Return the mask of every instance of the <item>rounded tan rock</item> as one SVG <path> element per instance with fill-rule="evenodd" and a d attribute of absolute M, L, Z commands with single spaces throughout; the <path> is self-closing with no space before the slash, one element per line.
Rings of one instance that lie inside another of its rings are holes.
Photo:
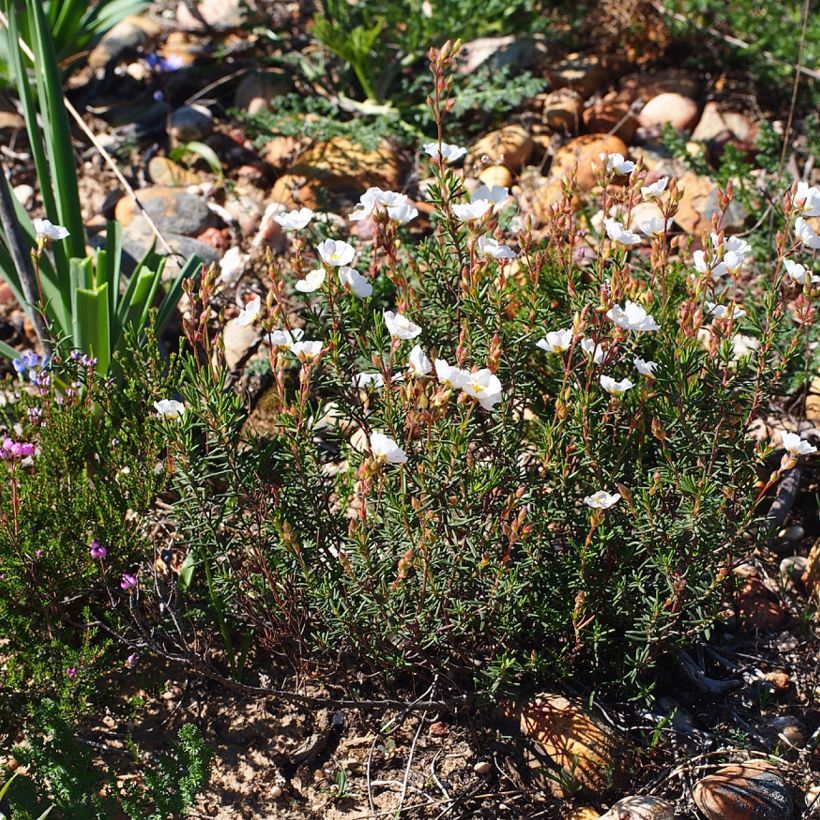
<path fill-rule="evenodd" d="M 594 169 L 594 164 L 600 164 L 600 154 L 620 153 L 626 155 L 627 147 L 623 140 L 616 136 L 603 133 L 584 135 L 571 140 L 557 151 L 550 170 L 550 175 L 554 177 L 566 177 L 577 164 L 577 173 L 576 178 L 579 192 L 588 192 L 596 185 L 596 179 Z"/>
<path fill-rule="evenodd" d="M 678 130 L 691 130 L 697 122 L 698 116 L 698 105 L 696 101 L 681 94 L 668 92 L 660 94 L 649 101 L 640 112 L 639 119 L 641 125 L 647 128 L 660 127 L 668 124 Z"/>

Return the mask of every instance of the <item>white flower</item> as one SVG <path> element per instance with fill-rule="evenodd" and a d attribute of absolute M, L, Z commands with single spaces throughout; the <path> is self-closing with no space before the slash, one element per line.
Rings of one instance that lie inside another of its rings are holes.
<path fill-rule="evenodd" d="M 418 209 L 414 206 L 407 203 L 387 208 L 388 217 L 393 221 L 401 225 L 406 224 L 414 219 L 418 216 Z"/>
<path fill-rule="evenodd" d="M 305 278 L 297 281 L 295 285 L 296 290 L 305 293 L 309 293 L 317 290 L 321 287 L 325 280 L 326 272 L 323 267 L 319 267 L 306 274 Z"/>
<path fill-rule="evenodd" d="M 467 395 L 477 399 L 483 408 L 490 410 L 501 400 L 502 387 L 498 378 L 487 367 L 473 372 L 462 371 L 460 387 Z"/>
<path fill-rule="evenodd" d="M 398 445 L 396 441 L 382 433 L 378 432 L 373 432 L 370 437 L 371 450 L 375 458 L 390 464 L 404 464 L 407 460 L 407 456 L 405 451 Z"/>
<path fill-rule="evenodd" d="M 693 253 L 694 266 L 699 273 L 705 273 L 709 272 L 714 280 L 716 280 L 728 274 L 728 268 L 723 262 L 719 262 L 715 259 L 707 260 L 704 250 L 698 250 Z"/>
<path fill-rule="evenodd" d="M 239 326 L 251 326 L 257 319 L 261 311 L 261 297 L 258 294 L 249 301 L 245 303 L 245 307 L 235 319 L 235 324 Z"/>
<path fill-rule="evenodd" d="M 734 273 L 739 270 L 746 258 L 752 251 L 751 245 L 743 239 L 734 236 L 725 238 L 723 243 L 720 242 L 720 238 L 718 234 L 712 232 L 711 239 L 713 245 L 718 253 L 723 247 L 722 263 L 730 273 Z"/>
<path fill-rule="evenodd" d="M 423 145 L 423 149 L 428 155 L 434 159 L 443 158 L 446 163 L 451 164 L 457 161 L 467 153 L 467 149 L 459 146 L 442 142 L 440 148 L 438 142 L 430 142 Z"/>
<path fill-rule="evenodd" d="M 606 375 L 601 375 L 599 381 L 604 390 L 614 395 L 621 395 L 636 385 L 628 378 L 618 381 Z"/>
<path fill-rule="evenodd" d="M 349 290 L 356 296 L 363 299 L 372 296 L 373 288 L 369 281 L 355 269 L 347 266 L 339 267 L 338 273 L 340 281 L 345 288 Z"/>
<path fill-rule="evenodd" d="M 378 389 L 384 386 L 384 380 L 382 374 L 377 372 L 373 372 L 371 373 L 361 373 L 353 378 L 353 385 L 363 389 L 371 386 Z"/>
<path fill-rule="evenodd" d="M 654 376 L 654 371 L 658 366 L 656 362 L 649 360 L 645 360 L 636 356 L 633 361 L 636 368 L 641 375 L 648 376 Z"/>
<path fill-rule="evenodd" d="M 285 330 L 277 330 L 272 332 L 270 336 L 270 344 L 275 347 L 290 347 L 296 342 L 301 341 L 305 331 L 301 328 L 296 328 L 291 331 Z"/>
<path fill-rule="evenodd" d="M 220 261 L 220 273 L 217 280 L 218 284 L 232 285 L 236 283 L 244 270 L 248 257 L 242 254 L 239 247 L 234 246 L 227 250 Z"/>
<path fill-rule="evenodd" d="M 801 264 L 788 259 L 784 259 L 784 265 L 788 274 L 791 279 L 800 284 L 805 284 L 807 280 L 812 284 L 820 283 L 820 276 L 812 275 L 807 267 Z"/>
<path fill-rule="evenodd" d="M 627 299 L 624 309 L 617 305 L 613 306 L 606 314 L 608 318 L 621 328 L 633 331 L 658 331 L 660 327 L 651 315 L 647 314 L 646 310 L 640 305 Z"/>
<path fill-rule="evenodd" d="M 452 209 L 457 218 L 462 221 L 470 221 L 481 218 L 492 208 L 492 203 L 487 199 L 478 199 L 467 203 L 453 204 Z"/>
<path fill-rule="evenodd" d="M 732 302 L 731 308 L 728 306 L 708 301 L 706 303 L 708 313 L 718 319 L 722 319 L 726 318 L 731 314 L 732 319 L 738 319 L 747 315 L 744 309 Z"/>
<path fill-rule="evenodd" d="M 39 239 L 45 239 L 54 241 L 58 241 L 68 237 L 70 233 L 65 227 L 53 224 L 49 219 L 33 219 L 33 224 L 36 234 Z"/>
<path fill-rule="evenodd" d="M 804 455 L 808 455 L 816 452 L 817 448 L 811 445 L 807 442 L 801 439 L 800 435 L 788 432 L 782 432 L 781 437 L 783 446 L 791 456 L 798 457 Z"/>
<path fill-rule="evenodd" d="M 301 360 L 315 358 L 320 354 L 323 348 L 323 343 L 320 341 L 295 341 L 290 346 L 290 351 Z"/>
<path fill-rule="evenodd" d="M 440 359 L 436 359 L 434 365 L 437 378 L 446 386 L 450 388 L 460 388 L 466 373 L 457 367 L 449 365 L 446 360 Z"/>
<path fill-rule="evenodd" d="M 611 494 L 603 490 L 600 490 L 593 494 L 584 498 L 584 503 L 594 509 L 604 510 L 610 508 L 620 500 L 621 496 L 619 493 Z"/>
<path fill-rule="evenodd" d="M 314 212 L 308 208 L 304 207 L 299 209 L 279 214 L 273 218 L 285 231 L 295 231 L 303 229 L 310 223 L 314 216 Z"/>
<path fill-rule="evenodd" d="M 563 329 L 561 330 L 548 332 L 544 338 L 536 342 L 537 347 L 551 353 L 561 353 L 566 351 L 570 348 L 573 338 L 573 333 L 571 329 Z"/>
<path fill-rule="evenodd" d="M 647 236 L 659 235 L 662 234 L 670 228 L 673 222 L 672 218 L 666 219 L 661 217 L 657 217 L 640 223 L 639 227 L 641 232 Z"/>
<path fill-rule="evenodd" d="M 406 195 L 391 191 L 385 191 L 377 187 L 371 187 L 360 198 L 359 202 L 354 210 L 348 217 L 353 221 L 360 221 L 372 215 L 386 212 L 391 219 L 401 224 L 405 224 L 418 216 L 418 212 Z"/>
<path fill-rule="evenodd" d="M 814 186 L 810 187 L 806 181 L 798 181 L 797 188 L 793 200 L 795 207 L 802 212 L 803 216 L 808 217 L 815 217 L 820 216 L 820 189 Z"/>
<path fill-rule="evenodd" d="M 580 344 L 581 348 L 587 355 L 592 357 L 595 364 L 599 364 L 603 361 L 605 353 L 601 345 L 597 344 L 590 338 L 583 338 Z"/>
<path fill-rule="evenodd" d="M 644 200 L 646 200 L 660 197 L 666 189 L 669 179 L 668 177 L 663 177 L 649 185 L 641 187 L 641 193 Z"/>
<path fill-rule="evenodd" d="M 503 186 L 493 185 L 489 187 L 485 185 L 481 185 L 471 194 L 470 198 L 473 203 L 479 200 L 487 200 L 493 205 L 495 213 L 505 204 L 509 197 L 509 189 Z"/>
<path fill-rule="evenodd" d="M 323 262 L 328 265 L 340 267 L 349 265 L 352 261 L 355 255 L 355 250 L 347 241 L 327 239 L 317 246 L 317 251 Z"/>
<path fill-rule="evenodd" d="M 484 256 L 488 256 L 498 260 L 511 259 L 515 258 L 516 254 L 511 249 L 504 245 L 494 238 L 487 236 L 481 236 L 477 241 L 477 247 L 480 254 Z"/>
<path fill-rule="evenodd" d="M 795 222 L 794 230 L 796 235 L 804 245 L 814 250 L 820 250 L 820 237 L 803 217 L 798 217 Z"/>
<path fill-rule="evenodd" d="M 414 323 L 401 313 L 390 311 L 384 311 L 384 320 L 389 333 L 392 337 L 407 340 L 415 338 L 421 333 L 422 329 L 420 326 Z"/>
<path fill-rule="evenodd" d="M 608 155 L 601 153 L 598 157 L 603 161 L 605 161 L 606 169 L 613 171 L 620 175 L 629 175 L 635 170 L 636 166 L 634 162 L 626 160 L 622 154 L 618 153 L 613 153 Z"/>
<path fill-rule="evenodd" d="M 418 344 L 413 347 L 409 355 L 408 365 L 413 376 L 424 376 L 430 373 L 432 369 L 432 364 L 430 360 Z"/>
<path fill-rule="evenodd" d="M 628 246 L 636 245 L 641 243 L 641 239 L 639 235 L 627 229 L 619 222 L 611 218 L 604 219 L 604 224 L 607 234 L 612 241 Z"/>
<path fill-rule="evenodd" d="M 172 419 L 178 419 L 182 417 L 185 411 L 185 405 L 181 402 L 169 399 L 163 399 L 154 402 L 154 407 L 159 416 Z"/>

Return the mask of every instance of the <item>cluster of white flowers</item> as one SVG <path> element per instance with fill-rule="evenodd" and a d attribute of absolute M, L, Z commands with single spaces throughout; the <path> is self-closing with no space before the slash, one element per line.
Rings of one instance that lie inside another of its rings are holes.
<path fill-rule="evenodd" d="M 487 367 L 473 371 L 459 368 L 448 364 L 446 360 L 436 359 L 434 363 L 436 376 L 441 383 L 452 389 L 459 389 L 479 402 L 482 407 L 487 410 L 492 410 L 502 398 L 502 386 L 499 379 Z"/>
<path fill-rule="evenodd" d="M 385 311 L 383 315 L 386 327 L 391 337 L 403 340 L 409 340 L 417 337 L 422 331 L 421 327 L 410 320 L 403 314 L 399 312 L 389 311 Z"/>
<path fill-rule="evenodd" d="M 717 280 L 729 274 L 734 275 L 739 271 L 752 250 L 751 245 L 740 237 L 731 236 L 721 239 L 720 235 L 713 232 L 710 237 L 715 252 L 709 255 L 703 250 L 695 251 L 693 255 L 694 265 L 699 273 L 710 273 L 713 279 Z"/>
<path fill-rule="evenodd" d="M 400 224 L 405 224 L 418 217 L 418 211 L 407 195 L 391 191 L 385 191 L 378 187 L 370 187 L 361 197 L 353 212 L 348 216 L 351 221 L 360 221 L 370 217 L 386 213 L 388 218 Z"/>
<path fill-rule="evenodd" d="M 812 274 L 808 268 L 801 264 L 789 259 L 784 259 L 784 266 L 789 277 L 798 284 L 805 285 L 807 281 L 811 284 L 816 284 L 820 283 L 820 276 Z"/>
<path fill-rule="evenodd" d="M 460 221 L 469 222 L 483 218 L 491 210 L 496 212 L 502 208 L 509 198 L 509 188 L 495 185 L 489 187 L 481 184 L 473 193 L 470 198 L 470 202 L 464 203 L 459 203 L 452 205 L 453 212 Z"/>

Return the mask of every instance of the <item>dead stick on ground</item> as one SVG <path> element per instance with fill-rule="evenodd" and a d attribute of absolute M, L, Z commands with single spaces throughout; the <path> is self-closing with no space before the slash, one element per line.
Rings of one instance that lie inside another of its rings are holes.
<path fill-rule="evenodd" d="M 121 172 L 113 159 L 84 121 L 78 111 L 68 99 L 63 96 L 66 108 L 82 131 L 102 157 L 148 224 L 150 228 L 165 251 L 172 256 L 178 256 L 162 234 L 154 221 L 139 200 L 133 188 Z M 18 44 L 25 55 L 34 63 L 35 57 L 28 45 L 22 38 L 18 38 Z M 0 23 L 3 27 L 8 28 L 8 17 L 0 10 Z"/>

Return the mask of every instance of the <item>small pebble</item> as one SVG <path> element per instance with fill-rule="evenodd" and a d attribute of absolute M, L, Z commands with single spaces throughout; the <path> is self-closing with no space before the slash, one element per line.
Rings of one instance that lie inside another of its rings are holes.
<path fill-rule="evenodd" d="M 485 776 L 489 775 L 493 771 L 493 767 L 491 763 L 487 761 L 480 761 L 475 764 L 473 768 L 475 773 L 481 776 Z"/>

